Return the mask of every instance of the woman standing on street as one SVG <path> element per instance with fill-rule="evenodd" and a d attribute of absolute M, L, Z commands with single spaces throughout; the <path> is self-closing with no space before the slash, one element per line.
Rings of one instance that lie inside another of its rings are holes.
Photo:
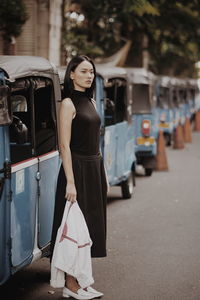
<path fill-rule="evenodd" d="M 91 257 L 106 257 L 106 214 L 107 184 L 103 162 L 99 149 L 100 141 L 100 118 L 95 107 L 95 102 L 92 98 L 95 86 L 95 78 L 96 72 L 94 64 L 87 56 L 77 56 L 70 61 L 67 67 L 64 80 L 64 98 L 61 103 L 59 120 L 60 138 L 60 147 L 62 162 L 58 177 L 52 234 L 51 253 L 53 253 L 57 232 L 62 220 L 63 213 L 66 201 L 74 202 L 77 201 L 84 216 L 90 235 L 92 242 Z M 63 296 L 67 297 L 71 296 L 77 299 L 91 299 L 97 297 L 103 296 L 103 294 L 90 287 L 86 289 L 81 289 L 76 279 L 66 273 L 66 285 L 63 290 Z"/>

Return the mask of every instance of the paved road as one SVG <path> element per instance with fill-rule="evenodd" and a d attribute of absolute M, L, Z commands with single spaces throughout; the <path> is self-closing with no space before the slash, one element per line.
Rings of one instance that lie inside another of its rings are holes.
<path fill-rule="evenodd" d="M 134 198 L 127 200 L 120 199 L 120 189 L 116 187 L 111 189 L 108 206 L 108 254 L 107 258 L 93 260 L 93 269 L 95 281 L 95 287 L 105 293 L 104 300 L 200 300 L 200 133 L 193 133 L 193 144 L 186 144 L 185 149 L 179 150 L 167 148 L 169 171 L 163 172 L 154 172 L 151 177 L 137 176 Z M 48 259 L 43 259 L 38 263 L 34 264 L 16 275 L 5 287 L 0 289 L 1 294 L 4 290 L 8 295 L 3 299 L 7 299 L 9 295 L 14 295 L 13 299 L 28 300 L 61 299 L 61 290 L 53 290 L 49 285 L 49 272 L 50 268 Z"/>

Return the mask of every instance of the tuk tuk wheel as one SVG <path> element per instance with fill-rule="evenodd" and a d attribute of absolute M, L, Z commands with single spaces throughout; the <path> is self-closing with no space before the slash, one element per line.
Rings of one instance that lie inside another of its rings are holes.
<path fill-rule="evenodd" d="M 171 146 L 171 141 L 172 139 L 171 134 L 164 134 L 165 140 L 165 145 L 167 146 Z"/>
<path fill-rule="evenodd" d="M 153 171 L 153 169 L 151 168 L 145 168 L 145 175 L 147 176 L 151 176 Z"/>
<path fill-rule="evenodd" d="M 121 184 L 122 198 L 125 199 L 130 199 L 133 193 L 133 185 L 134 187 L 133 180 L 133 176 L 134 175 L 130 174 L 128 179 L 122 182 Z"/>

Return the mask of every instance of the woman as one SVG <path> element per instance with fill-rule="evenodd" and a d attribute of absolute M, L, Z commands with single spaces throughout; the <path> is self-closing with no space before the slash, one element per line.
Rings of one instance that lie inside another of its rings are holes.
<path fill-rule="evenodd" d="M 73 202 L 77 201 L 86 221 L 93 244 L 91 250 L 91 257 L 106 257 L 106 210 L 107 184 L 103 162 L 100 152 L 99 146 L 100 142 L 100 118 L 95 107 L 95 102 L 92 98 L 95 86 L 95 80 L 96 72 L 94 64 L 87 56 L 77 56 L 70 61 L 67 67 L 64 80 L 64 89 L 63 93 L 64 97 L 61 104 L 59 121 L 60 137 L 60 148 L 62 163 L 58 176 L 54 217 L 51 248 L 53 252 L 57 231 L 61 222 L 66 200 Z M 90 287 L 85 290 L 81 290 L 75 277 L 66 275 L 66 286 L 63 291 L 64 296 L 71 296 L 77 299 L 89 299 L 102 296 L 103 294 Z"/>

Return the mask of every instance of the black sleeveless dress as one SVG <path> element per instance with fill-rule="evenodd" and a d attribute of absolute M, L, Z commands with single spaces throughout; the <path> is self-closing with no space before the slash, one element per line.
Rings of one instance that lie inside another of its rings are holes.
<path fill-rule="evenodd" d="M 93 244 L 91 250 L 91 257 L 106 257 L 106 215 L 107 193 L 107 187 L 105 173 L 102 156 L 101 156 L 99 147 L 100 143 L 100 118 L 93 104 L 84 92 L 74 91 L 72 101 L 76 110 L 76 116 L 72 121 L 71 138 L 70 147 L 72 155 L 72 163 L 76 189 L 77 191 L 77 200 L 85 218 Z M 66 201 L 65 197 L 66 187 L 66 178 L 62 164 L 58 175 L 53 224 L 51 244 L 51 255 L 52 255 L 56 237 L 57 231 L 61 223 Z"/>

